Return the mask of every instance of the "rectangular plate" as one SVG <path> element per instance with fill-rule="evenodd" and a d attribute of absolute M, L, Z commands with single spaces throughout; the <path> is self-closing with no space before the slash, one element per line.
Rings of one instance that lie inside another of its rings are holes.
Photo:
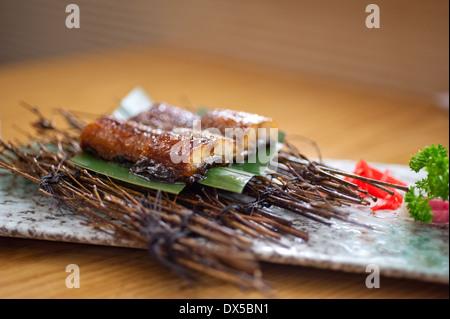
<path fill-rule="evenodd" d="M 408 215 L 405 206 L 396 211 L 385 211 L 371 212 L 369 208 L 348 208 L 351 219 L 373 227 L 369 229 L 337 220 L 331 221 L 332 226 L 326 226 L 301 216 L 279 209 L 272 209 L 273 213 L 291 220 L 296 227 L 309 233 L 310 238 L 308 242 L 287 235 L 282 237 L 281 244 L 259 240 L 254 241 L 253 250 L 260 260 L 278 263 L 309 266 L 321 268 L 364 273 L 370 263 L 378 266 L 382 275 L 415 279 L 432 282 L 449 283 L 449 236 L 448 225 L 439 225 L 416 223 Z M 37 186 L 19 177 L 0 170 L 0 236 L 60 241 L 101 245 L 143 248 L 129 242 L 115 239 L 109 235 L 82 224 L 86 219 L 56 205 L 53 200 L 42 195 L 38 191 Z M 423 177 L 410 171 L 408 166 L 380 164 L 373 164 L 378 169 L 389 168 L 394 176 L 410 184 Z M 326 160 L 327 165 L 347 171 L 353 171 L 356 162 L 341 160 Z"/>

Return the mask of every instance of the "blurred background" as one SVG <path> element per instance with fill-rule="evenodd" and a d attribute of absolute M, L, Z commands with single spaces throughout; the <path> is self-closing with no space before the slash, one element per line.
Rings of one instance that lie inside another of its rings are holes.
<path fill-rule="evenodd" d="M 419 99 L 435 99 L 437 94 L 448 92 L 449 64 L 449 0 L 387 0 L 367 1 L 345 0 L 298 1 L 286 0 L 186 0 L 88 0 L 66 1 L 44 0 L 0 0 L 0 64 L 54 56 L 140 45 L 166 46 L 204 51 L 241 59 L 254 61 L 289 70 L 374 86 L 381 90 L 407 94 Z M 65 9 L 69 3 L 77 3 L 81 12 L 81 28 L 76 30 L 64 28 L 66 16 Z M 365 6 L 375 2 L 380 8 L 381 29 L 369 29 L 365 27 Z"/>

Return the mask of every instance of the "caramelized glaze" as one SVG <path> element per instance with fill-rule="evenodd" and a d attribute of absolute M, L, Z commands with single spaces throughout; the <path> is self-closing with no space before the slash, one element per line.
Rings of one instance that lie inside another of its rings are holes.
<path fill-rule="evenodd" d="M 192 128 L 196 120 L 200 119 L 199 116 L 187 110 L 174 106 L 170 105 L 166 103 L 155 103 L 149 110 L 142 112 L 136 116 L 131 119 L 131 120 L 156 128 L 167 131 L 171 131 L 175 128 Z"/>
<path fill-rule="evenodd" d="M 163 180 L 167 182 L 178 182 L 182 181 L 191 182 L 204 177 L 204 171 L 223 156 L 218 146 L 227 141 L 223 137 L 218 136 L 190 133 L 186 131 L 181 134 L 159 130 L 131 121 L 123 121 L 108 117 L 103 117 L 87 125 L 83 130 L 80 137 L 80 145 L 83 150 L 90 152 L 103 159 L 128 165 L 131 172 L 151 180 Z"/>

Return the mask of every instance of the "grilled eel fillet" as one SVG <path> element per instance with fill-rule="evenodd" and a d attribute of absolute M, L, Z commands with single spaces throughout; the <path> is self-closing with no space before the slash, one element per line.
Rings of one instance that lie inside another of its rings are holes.
<path fill-rule="evenodd" d="M 201 117 L 201 124 L 204 129 L 219 133 L 229 138 L 233 138 L 236 142 L 236 152 L 242 152 L 255 153 L 258 145 L 266 145 L 272 142 L 276 142 L 278 138 L 278 131 L 269 129 L 275 129 L 278 127 L 275 121 L 269 118 L 256 114 L 225 109 L 215 109 L 210 111 L 209 111 Z"/>
<path fill-rule="evenodd" d="M 213 165 L 226 164 L 229 158 L 233 156 L 234 145 L 233 141 L 214 134 L 196 134 L 187 130 L 180 133 L 169 132 L 151 128 L 133 121 L 124 121 L 109 117 L 103 117 L 85 126 L 80 137 L 80 145 L 82 149 L 95 155 L 105 160 L 119 163 L 130 166 L 130 171 L 149 180 L 159 180 L 169 182 L 191 182 L 202 179 L 207 169 Z"/>
<path fill-rule="evenodd" d="M 216 134 L 226 136 L 235 140 L 237 145 L 235 149 L 238 153 L 247 152 L 256 152 L 256 147 L 261 144 L 265 145 L 273 140 L 276 141 L 278 137 L 277 131 L 271 131 L 270 128 L 277 128 L 277 124 L 272 119 L 255 114 L 225 109 L 216 109 L 209 111 L 201 117 L 196 115 L 191 112 L 181 108 L 164 103 L 157 103 L 148 110 L 141 113 L 132 120 L 163 130 L 175 130 L 181 128 L 191 128 L 198 123 L 199 119 L 201 124 L 201 129 L 210 131 Z"/>
<path fill-rule="evenodd" d="M 166 103 L 155 103 L 151 108 L 147 110 L 142 112 L 136 116 L 130 119 L 136 122 L 166 131 L 170 131 L 176 128 L 193 128 L 195 121 L 199 120 L 201 117 L 187 110 L 174 106 L 170 105 Z"/>

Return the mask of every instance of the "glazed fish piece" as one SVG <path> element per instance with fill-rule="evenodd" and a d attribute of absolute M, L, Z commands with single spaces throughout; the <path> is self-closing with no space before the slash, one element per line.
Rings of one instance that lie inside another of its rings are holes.
<path fill-rule="evenodd" d="M 173 182 L 181 181 L 186 182 L 192 182 L 204 179 L 207 170 L 214 166 L 222 166 L 233 162 L 234 148 L 234 141 L 223 137 L 205 132 L 196 133 L 189 129 L 184 129 L 177 132 L 167 132 L 172 138 L 156 145 L 151 143 L 145 147 L 138 162 L 131 167 L 131 171 L 135 174 L 148 179 L 158 179 Z"/>
<path fill-rule="evenodd" d="M 256 114 L 225 109 L 217 109 L 207 112 L 204 116 L 200 117 L 189 111 L 166 103 L 157 103 L 148 110 L 141 113 L 132 119 L 137 122 L 152 126 L 152 127 L 168 131 L 180 128 L 195 128 L 206 130 L 216 134 L 225 136 L 229 133 L 228 137 L 238 141 L 242 140 L 242 146 L 244 151 L 254 147 L 258 144 L 268 144 L 274 136 L 270 134 L 270 128 L 277 128 L 277 124 L 272 119 Z"/>
<path fill-rule="evenodd" d="M 202 128 L 215 132 L 217 131 L 224 136 L 234 139 L 236 142 L 236 150 L 237 154 L 243 151 L 243 152 L 254 153 L 259 145 L 266 145 L 272 142 L 276 142 L 278 135 L 277 125 L 273 119 L 256 114 L 225 109 L 215 109 L 208 112 L 201 117 L 201 122 Z"/>
<path fill-rule="evenodd" d="M 214 160 L 217 163 L 229 164 L 233 163 L 234 159 L 236 144 L 235 140 L 225 137 L 220 134 L 215 134 L 207 130 L 194 130 L 187 128 L 176 128 L 171 132 L 173 133 L 181 135 L 191 140 L 198 141 L 207 140 L 213 141 L 213 154 L 210 154 L 215 157 Z M 198 155 L 192 157 L 193 162 L 197 161 Z M 206 152 L 206 149 L 202 152 L 202 153 Z"/>
<path fill-rule="evenodd" d="M 129 166 L 131 172 L 150 180 L 162 180 L 168 182 L 191 182 L 202 179 L 207 169 L 214 165 L 222 165 L 226 163 L 224 150 L 226 144 L 228 148 L 233 148 L 233 141 L 228 140 L 221 136 L 213 135 L 198 135 L 185 132 L 181 134 L 159 130 L 131 121 L 124 121 L 109 117 L 103 117 L 87 125 L 83 130 L 80 137 L 80 145 L 82 149 L 102 159 L 119 163 Z"/>
<path fill-rule="evenodd" d="M 142 112 L 136 116 L 130 119 L 132 120 L 161 130 L 170 131 L 176 128 L 193 128 L 195 121 L 199 120 L 201 117 L 187 110 L 165 103 L 155 103 L 151 108 L 147 110 Z"/>
<path fill-rule="evenodd" d="M 164 140 L 170 138 L 167 134 L 160 130 L 155 130 L 144 126 L 134 122 L 121 121 L 111 117 L 102 117 L 84 127 L 80 136 L 80 145 L 82 149 L 91 153 L 105 160 L 126 164 L 134 163 L 138 161 L 142 152 L 146 146 L 155 142 L 155 140 Z"/>

